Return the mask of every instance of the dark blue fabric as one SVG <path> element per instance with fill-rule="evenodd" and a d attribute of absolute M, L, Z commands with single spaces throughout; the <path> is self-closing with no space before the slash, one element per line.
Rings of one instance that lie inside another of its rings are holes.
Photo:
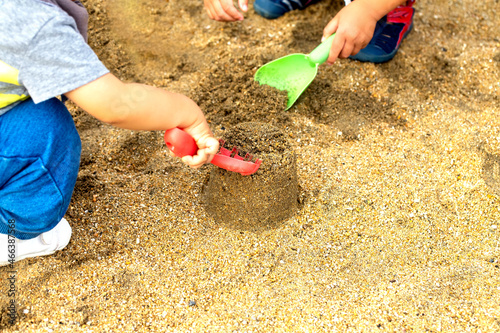
<path fill-rule="evenodd" d="M 292 10 L 299 9 L 303 9 L 322 0 L 318 0 L 262 0 L 254 0 L 254 10 L 260 15 L 266 18 L 270 19 L 274 19 L 279 17 Z"/>
<path fill-rule="evenodd" d="M 397 53 L 399 46 L 398 42 L 400 34 L 403 30 L 405 25 L 402 23 L 387 23 L 385 17 L 376 23 L 377 25 L 374 34 L 370 43 L 357 54 L 349 57 L 349 58 L 361 61 L 377 63 L 385 62 L 391 60 Z M 412 23 L 402 38 L 404 39 L 412 29 L 414 23 Z"/>

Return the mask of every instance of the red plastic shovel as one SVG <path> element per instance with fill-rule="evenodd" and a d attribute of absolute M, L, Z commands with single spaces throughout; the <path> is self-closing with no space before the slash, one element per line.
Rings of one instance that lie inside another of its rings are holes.
<path fill-rule="evenodd" d="M 256 162 L 252 162 L 253 155 L 247 154 L 243 157 L 238 155 L 239 150 L 235 146 L 231 151 L 223 147 L 224 141 L 219 139 L 221 149 L 212 159 L 211 163 L 223 169 L 234 172 L 238 172 L 242 175 L 250 175 L 256 172 L 259 168 L 262 162 L 260 159 L 256 159 Z M 176 156 L 181 157 L 188 155 L 190 156 L 195 155 L 198 149 L 196 142 L 190 135 L 181 129 L 176 128 L 165 131 L 164 139 L 167 146 Z"/>

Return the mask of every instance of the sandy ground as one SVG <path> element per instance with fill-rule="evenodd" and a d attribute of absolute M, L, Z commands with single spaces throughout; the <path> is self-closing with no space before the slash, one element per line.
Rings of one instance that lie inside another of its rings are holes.
<path fill-rule="evenodd" d="M 212 165 L 194 171 L 168 155 L 161 133 L 120 130 L 101 123 L 69 104 L 83 142 L 81 169 L 67 218 L 73 228 L 73 238 L 66 249 L 50 257 L 25 260 L 16 264 L 16 324 L 10 325 L 7 292 L 0 294 L 2 332 L 454 332 L 500 332 L 500 5 L 498 0 L 417 1 L 414 29 L 390 63 L 377 65 L 345 60 L 321 67 L 317 77 L 295 106 L 285 112 L 275 108 L 282 104 L 255 97 L 251 78 L 257 68 L 269 61 L 294 52 L 309 53 L 319 42 L 324 25 L 341 7 L 341 1 L 326 1 L 270 22 L 249 11 L 244 22 L 225 24 L 208 20 L 200 1 L 85 0 L 91 16 L 89 42 L 110 70 L 125 81 L 139 81 L 187 94 L 202 106 L 217 136 L 241 121 L 265 121 L 284 130 L 297 156 L 300 207 L 290 219 L 249 231 L 215 220 L 206 213 L 200 197 Z M 8 287 L 8 270 L 2 267 L 0 274 L 5 292 Z"/>

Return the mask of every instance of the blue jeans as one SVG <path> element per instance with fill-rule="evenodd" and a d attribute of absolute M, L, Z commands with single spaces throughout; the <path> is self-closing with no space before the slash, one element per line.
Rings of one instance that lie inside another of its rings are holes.
<path fill-rule="evenodd" d="M 8 234 L 8 221 L 14 221 L 15 229 L 15 236 L 20 239 L 30 239 L 54 228 L 63 217 L 69 205 L 76 180 L 79 167 L 81 148 L 81 141 L 71 116 L 64 104 L 55 98 L 35 105 L 30 98 L 4 114 L 0 116 L 0 233 Z"/>

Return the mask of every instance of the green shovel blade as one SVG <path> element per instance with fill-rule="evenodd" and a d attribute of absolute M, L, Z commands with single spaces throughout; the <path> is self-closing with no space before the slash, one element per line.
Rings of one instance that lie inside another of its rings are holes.
<path fill-rule="evenodd" d="M 266 84 L 279 90 L 286 91 L 288 96 L 286 111 L 290 108 L 314 79 L 317 73 L 318 66 L 327 60 L 333 40 L 335 34 L 333 34 L 317 47 L 309 55 L 301 54 L 292 54 L 275 60 L 262 66 L 255 74 L 254 79 L 261 84 Z"/>
<path fill-rule="evenodd" d="M 317 65 L 311 61 L 310 61 L 308 56 L 303 54 L 293 54 L 275 60 L 265 65 L 258 70 L 255 75 L 255 80 L 262 84 L 268 85 L 282 91 L 287 91 L 288 100 L 286 110 L 290 108 L 309 85 L 315 77 L 317 72 Z"/>

